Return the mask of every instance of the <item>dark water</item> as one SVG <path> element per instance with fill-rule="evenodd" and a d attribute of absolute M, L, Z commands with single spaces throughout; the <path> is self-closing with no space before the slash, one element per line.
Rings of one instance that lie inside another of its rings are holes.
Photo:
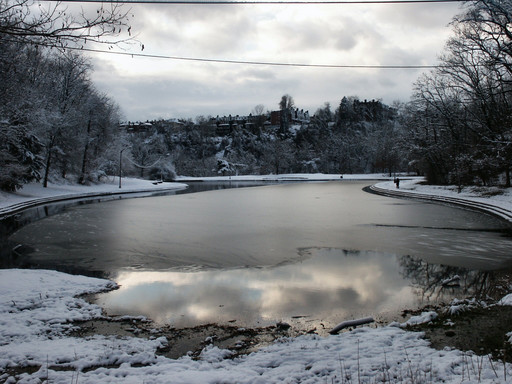
<path fill-rule="evenodd" d="M 290 184 L 115 201 L 69 207 L 62 212 L 25 226 L 9 237 L 12 243 L 24 245 L 18 249 L 32 266 L 85 271 L 90 274 L 105 273 L 122 285 L 122 289 L 101 296 L 98 301 L 112 313 L 145 314 L 156 320 L 182 326 L 235 320 L 239 324 L 253 325 L 283 319 L 304 323 L 318 321 L 334 322 L 348 317 L 375 315 L 472 292 L 485 286 L 489 279 L 488 271 L 508 268 L 511 264 L 511 239 L 504 233 L 505 225 L 493 217 L 461 209 L 409 200 L 392 199 L 362 192 L 363 182 L 339 182 Z M 459 288 L 441 288 L 441 282 L 455 274 L 463 277 Z"/>

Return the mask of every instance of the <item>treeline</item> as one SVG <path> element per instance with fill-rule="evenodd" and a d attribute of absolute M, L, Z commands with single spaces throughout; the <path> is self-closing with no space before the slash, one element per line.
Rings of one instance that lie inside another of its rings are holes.
<path fill-rule="evenodd" d="M 117 170 L 117 158 L 119 142 L 119 119 L 118 108 L 114 102 L 96 90 L 90 80 L 91 67 L 85 58 L 78 54 L 47 50 L 21 43 L 0 41 L 0 133 L 0 189 L 14 191 L 29 181 L 40 180 L 45 187 L 51 174 L 56 174 L 65 179 L 68 174 L 77 176 L 75 181 L 82 183 L 92 180 L 97 180 L 100 174 L 114 174 Z"/>
<path fill-rule="evenodd" d="M 415 85 L 413 97 L 404 112 L 404 126 L 408 129 L 407 144 L 404 149 L 414 166 L 426 174 L 429 182 L 436 184 L 455 184 L 459 186 L 477 183 L 487 184 L 500 183 L 510 186 L 510 172 L 512 164 L 512 2 L 508 0 L 481 0 L 468 3 L 466 11 L 452 21 L 453 35 L 447 43 L 438 68 L 420 77 Z"/>
<path fill-rule="evenodd" d="M 83 183 L 89 179 L 96 180 L 100 174 L 110 174 L 117 170 L 113 162 L 114 156 L 119 154 L 118 108 L 113 101 L 96 90 L 90 80 L 91 66 L 82 55 L 75 53 L 77 48 L 88 43 L 115 45 L 131 40 L 129 21 L 132 15 L 122 9 L 122 4 L 102 3 L 94 7 L 69 9 L 58 2 L 36 3 L 30 0 L 0 1 L 0 189 L 14 191 L 30 181 L 39 180 L 46 186 L 50 175 L 55 174 L 65 177 L 71 174 L 76 176 L 76 181 Z M 67 48 L 76 49 L 70 52 Z"/>
<path fill-rule="evenodd" d="M 431 184 L 501 184 L 510 186 L 512 151 L 512 2 L 501 0 L 479 0 L 467 2 L 464 11 L 452 21 L 453 34 L 447 43 L 438 67 L 417 79 L 411 100 L 408 104 L 388 106 L 377 100 L 362 101 L 355 97 L 343 97 L 333 110 L 328 103 L 318 109 L 309 122 L 293 120 L 293 97 L 286 95 L 275 104 L 280 111 L 279 122 L 269 126 L 269 116 L 261 105 L 255 107 L 250 124 L 238 124 L 221 135 L 209 116 L 181 122 L 155 121 L 151 128 L 128 134 L 119 128 L 119 111 L 114 102 L 96 90 L 90 80 L 91 66 L 83 56 L 71 52 L 65 47 L 93 41 L 107 43 L 122 31 L 131 34 L 127 14 L 120 12 L 117 4 L 103 4 L 91 15 L 59 12 L 59 5 L 44 5 L 38 13 L 31 13 L 31 1 L 22 0 L 15 2 L 0 2 L 0 189 L 12 191 L 33 180 L 41 180 L 45 186 L 51 176 L 73 178 L 77 182 L 97 181 L 102 175 L 119 174 L 122 159 L 124 174 L 171 180 L 175 175 L 206 176 L 221 174 L 259 174 L 299 172 L 352 173 L 382 172 L 389 173 L 408 171 L 424 175 Z"/>
<path fill-rule="evenodd" d="M 328 105 L 317 110 L 310 124 L 299 127 L 291 125 L 286 113 L 291 107 L 289 98 L 286 94 L 278 104 L 282 113 L 279 127 L 258 132 L 235 130 L 228 137 L 216 138 L 204 123 L 164 139 L 168 149 L 174 153 L 177 172 L 181 174 L 198 175 L 220 173 L 264 173 L 309 172 L 342 173 L 410 171 L 425 176 L 431 184 L 454 184 L 459 186 L 477 184 L 502 184 L 510 187 L 512 155 L 512 2 L 499 0 L 477 0 L 466 3 L 464 11 L 453 19 L 452 25 L 453 33 L 447 44 L 436 69 L 421 76 L 415 84 L 411 102 L 391 108 L 377 101 L 362 102 L 355 98 L 343 98 L 335 111 Z"/>
<path fill-rule="evenodd" d="M 301 172 L 314 171 L 325 173 L 369 173 L 382 172 L 391 174 L 395 172 L 406 170 L 408 164 L 399 154 L 399 139 L 402 135 L 402 128 L 400 124 L 398 110 L 386 105 L 379 101 L 361 101 L 356 97 L 343 97 L 337 109 L 332 113 L 329 103 L 317 110 L 310 126 L 299 130 L 295 141 L 299 163 L 297 171 Z"/>
<path fill-rule="evenodd" d="M 241 174 L 276 174 L 296 172 L 351 173 L 383 172 L 390 173 L 404 169 L 408 165 L 399 154 L 398 138 L 402 133 L 397 111 L 379 101 L 360 101 L 357 97 L 343 98 L 334 112 L 329 104 L 317 110 L 311 121 L 293 121 L 294 102 L 291 96 L 285 94 L 286 103 L 280 103 L 280 122 L 270 126 L 270 114 L 253 114 L 250 124 L 235 122 L 230 133 L 219 137 L 215 117 L 199 118 L 196 122 L 186 121 L 170 124 L 165 121 L 152 121 L 152 129 L 130 134 L 134 163 L 149 168 L 158 168 L 158 164 L 168 164 L 166 153 L 175 167 L 176 174 L 192 176 L 203 176 Z M 146 173 L 158 174 L 158 169 Z"/>

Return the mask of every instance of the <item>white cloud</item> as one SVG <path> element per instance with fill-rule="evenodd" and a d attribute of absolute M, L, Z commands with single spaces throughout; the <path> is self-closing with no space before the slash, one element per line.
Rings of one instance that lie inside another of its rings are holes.
<path fill-rule="evenodd" d="M 227 60 L 316 64 L 359 65 L 396 65 L 435 64 L 450 31 L 447 25 L 459 9 L 454 4 L 410 4 L 406 5 L 206 5 L 133 5 L 135 17 L 133 29 L 145 46 L 144 53 L 171 56 Z M 164 59 L 135 58 L 102 54 L 93 56 L 96 72 L 94 76 L 99 88 L 110 94 L 120 105 L 130 120 L 142 120 L 160 117 L 194 117 L 198 115 L 247 114 L 258 104 L 263 104 L 269 110 L 276 109 L 281 96 L 286 93 L 293 95 L 297 106 L 313 112 L 327 101 L 336 107 L 343 95 L 357 95 L 363 99 L 379 98 L 391 103 L 395 99 L 407 100 L 411 92 L 411 85 L 420 74 L 416 70 L 374 70 L 305 68 L 213 63 Z"/>

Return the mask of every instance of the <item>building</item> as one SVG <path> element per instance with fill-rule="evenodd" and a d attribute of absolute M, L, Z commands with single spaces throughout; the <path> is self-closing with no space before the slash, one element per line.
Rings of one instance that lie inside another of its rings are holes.
<path fill-rule="evenodd" d="M 128 133 L 137 133 L 146 132 L 150 131 L 153 127 L 152 123 L 146 122 L 145 123 L 139 122 L 123 122 L 125 123 L 120 123 L 119 127 L 124 130 Z"/>
<path fill-rule="evenodd" d="M 295 108 L 289 111 L 288 120 L 291 124 L 309 124 L 310 120 L 309 112 L 302 109 Z M 282 110 L 272 111 L 270 117 L 270 121 L 272 126 L 280 126 L 281 122 L 281 118 Z"/>

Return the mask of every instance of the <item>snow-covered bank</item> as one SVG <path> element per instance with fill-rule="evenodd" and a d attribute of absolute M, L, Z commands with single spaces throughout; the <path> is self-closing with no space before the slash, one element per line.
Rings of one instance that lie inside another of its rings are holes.
<path fill-rule="evenodd" d="M 146 180 L 131 178 L 123 178 L 121 188 L 119 188 L 119 178 L 116 177 L 102 183 L 90 185 L 70 184 L 55 184 L 49 183 L 48 188 L 43 188 L 42 183 L 33 183 L 27 184 L 20 190 L 14 193 L 0 192 L 0 216 L 18 210 L 41 204 L 62 200 L 71 199 L 88 198 L 98 196 L 104 196 L 130 193 L 143 192 L 163 191 L 177 189 L 184 189 L 188 185 L 181 183 L 157 183 Z"/>
<path fill-rule="evenodd" d="M 174 183 L 162 182 L 156 182 L 133 178 L 123 178 L 119 189 L 119 177 L 112 177 L 101 183 L 90 185 L 82 185 L 74 183 L 49 184 L 47 188 L 43 188 L 41 183 L 31 183 L 24 185 L 22 189 L 14 193 L 0 192 L 0 214 L 19 205 L 42 202 L 53 201 L 60 199 L 76 198 L 127 193 L 158 191 L 187 188 L 186 182 L 222 182 L 237 181 L 260 182 L 303 181 L 358 180 L 389 180 L 390 178 L 381 174 L 359 174 L 353 175 L 329 174 L 284 174 L 282 175 L 249 175 L 205 177 L 195 177 L 179 176 Z"/>
<path fill-rule="evenodd" d="M 0 381 L 8 383 L 35 383 L 46 382 L 67 384 L 71 382 L 88 383 L 259 383 L 390 382 L 503 383 L 512 373 L 512 365 L 492 361 L 488 358 L 449 349 L 441 351 L 432 349 L 419 333 L 404 331 L 398 327 L 360 328 L 353 331 L 327 337 L 312 335 L 282 339 L 270 346 L 249 355 L 231 359 L 229 351 L 210 346 L 204 349 L 198 361 L 187 356 L 174 360 L 156 354 L 157 348 L 168 343 L 163 337 L 150 340 L 133 337 L 118 338 L 101 336 L 79 338 L 65 335 L 72 327 L 69 321 L 91 319 L 101 316 L 100 308 L 74 296 L 88 292 L 96 292 L 113 287 L 110 281 L 69 275 L 50 270 L 0 270 Z M 35 373 L 24 372 L 19 366 L 32 366 L 36 368 Z"/>
<path fill-rule="evenodd" d="M 176 181 L 183 182 L 202 181 L 206 182 L 211 181 L 243 181 L 266 182 L 295 181 L 324 181 L 347 180 L 389 180 L 393 178 L 383 174 L 324 174 L 320 173 L 312 174 L 303 174 L 299 173 L 297 174 L 262 175 L 249 175 L 227 176 L 201 177 L 178 176 Z"/>
<path fill-rule="evenodd" d="M 44 189 L 41 183 L 28 183 L 20 190 L 14 193 L 0 192 L 0 216 L 11 214 L 24 209 L 38 205 L 62 200 L 88 198 L 100 196 L 113 196 L 122 194 L 147 193 L 187 188 L 186 182 L 262 182 L 312 181 L 355 180 L 387 180 L 391 178 L 381 174 L 358 174 L 354 175 L 328 174 L 284 174 L 280 175 L 251 175 L 204 177 L 193 177 L 179 176 L 175 183 L 163 182 L 155 182 L 133 178 L 123 178 L 119 189 L 119 177 L 112 177 L 101 183 L 90 185 L 81 185 L 73 183 L 50 184 Z"/>
<path fill-rule="evenodd" d="M 371 187 L 374 191 L 386 194 L 400 196 L 405 196 L 440 202 L 456 204 L 491 213 L 512 223 L 512 188 L 482 187 L 464 187 L 460 193 L 456 186 L 443 186 L 425 185 L 421 184 L 423 178 L 405 178 L 400 181 L 400 187 L 398 190 L 393 181 L 380 182 Z"/>

